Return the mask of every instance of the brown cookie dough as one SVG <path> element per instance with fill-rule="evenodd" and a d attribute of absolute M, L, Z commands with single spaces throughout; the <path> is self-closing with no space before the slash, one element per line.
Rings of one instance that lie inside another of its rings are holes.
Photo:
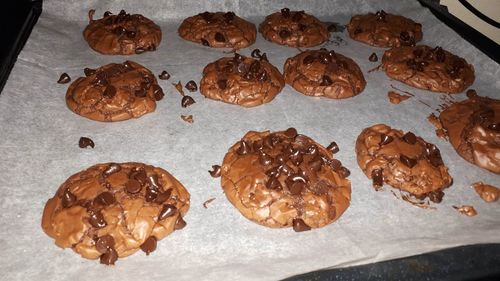
<path fill-rule="evenodd" d="M 410 46 L 414 46 L 416 42 L 422 41 L 422 25 L 402 16 L 390 14 L 382 10 L 375 13 L 370 13 L 363 15 L 356 15 L 352 17 L 347 27 L 350 37 L 355 40 L 373 46 L 385 48 L 389 47 Z"/>
<path fill-rule="evenodd" d="M 162 99 L 164 94 L 155 77 L 148 69 L 137 63 L 130 61 L 126 61 L 121 64 L 112 63 L 105 65 L 95 70 L 86 68 L 85 73 L 86 77 L 81 77 L 75 80 L 69 87 L 66 94 L 66 103 L 70 110 L 84 117 L 98 121 L 110 122 L 126 120 L 132 118 L 137 118 L 147 113 L 155 111 L 156 106 L 156 102 Z"/>
<path fill-rule="evenodd" d="M 161 28 L 153 22 L 140 14 L 134 14 L 130 15 L 123 10 L 117 15 L 113 15 L 109 12 L 105 12 L 103 19 L 94 20 L 93 17 L 95 10 L 89 10 L 89 23 L 82 34 L 91 48 L 100 53 L 111 55 L 124 55 L 139 54 L 148 51 L 155 51 L 159 45 L 162 37 Z"/>
<path fill-rule="evenodd" d="M 358 137 L 356 143 L 356 151 L 358 164 L 368 178 L 372 179 L 374 188 L 378 190 L 385 182 L 394 188 L 407 192 L 418 200 L 422 200 L 428 197 L 431 201 L 439 203 L 444 195 L 443 190 L 452 184 L 452 179 L 448 172 L 448 168 L 444 165 L 439 150 L 435 145 L 431 144 L 409 132 L 405 134 L 399 130 L 393 129 L 383 124 L 378 124 L 371 127 L 364 129 Z"/>
<path fill-rule="evenodd" d="M 224 158 L 221 170 L 221 185 L 228 199 L 246 218 L 264 226 L 276 228 L 293 227 L 295 231 L 303 231 L 324 226 L 338 219 L 349 205 L 351 190 L 350 182 L 347 178 L 349 171 L 341 165 L 339 160 L 333 159 L 331 151 L 318 144 L 308 137 L 297 133 L 293 127 L 285 131 L 273 132 L 249 132 L 238 142 L 231 147 Z"/>
<path fill-rule="evenodd" d="M 439 47 L 432 48 L 425 45 L 410 47 L 406 46 L 391 49 L 386 51 L 382 59 L 382 66 L 386 73 L 389 77 L 414 87 L 436 92 L 451 93 L 459 93 L 463 91 L 473 83 L 475 78 L 474 71 L 474 67 L 466 62 L 463 58 L 457 56 Z"/>
<path fill-rule="evenodd" d="M 471 94 L 468 99 L 451 105 L 441 112 L 439 119 L 447 135 L 450 142 L 460 156 L 471 163 L 494 173 L 500 174 L 500 100 L 484 97 L 477 96 L 476 94 Z"/>
<path fill-rule="evenodd" d="M 122 258 L 130 255 L 141 249 L 148 254 L 156 249 L 156 243 L 175 230 L 181 229 L 187 224 L 183 219 L 189 208 L 190 195 L 180 182 L 163 169 L 139 163 L 107 163 L 95 165 L 68 178 L 59 188 L 54 197 L 48 200 L 45 206 L 42 219 L 42 227 L 46 234 L 55 239 L 55 244 L 62 248 L 71 248 L 83 257 L 90 259 L 101 258 L 101 263 L 113 265 L 118 257 Z"/>
<path fill-rule="evenodd" d="M 309 47 L 316 46 L 328 40 L 329 36 L 330 35 L 326 25 L 321 22 L 317 18 L 302 11 L 291 11 L 287 8 L 285 8 L 280 11 L 267 16 L 263 22 L 259 25 L 259 31 L 265 39 L 274 43 L 291 47 Z"/>
<path fill-rule="evenodd" d="M 366 84 L 363 74 L 358 65 L 351 59 L 333 51 L 322 48 L 319 50 L 310 50 L 304 51 L 291 58 L 288 58 L 284 66 L 284 75 L 285 81 L 295 89 L 301 93 L 310 96 L 323 96 L 328 98 L 337 99 L 347 98 L 357 95 L 365 88 Z"/>
<path fill-rule="evenodd" d="M 212 13 L 208 12 L 204 12 L 194 16 L 186 18 L 179 27 L 178 32 L 183 39 L 214 48 L 231 48 L 236 50 L 247 47 L 255 42 L 256 38 L 256 29 L 255 25 L 237 16 L 232 12 L 225 13 L 221 12 Z"/>
<path fill-rule="evenodd" d="M 236 53 L 234 57 L 225 57 L 209 64 L 203 69 L 203 76 L 200 85 L 200 92 L 206 97 L 215 100 L 219 100 L 227 103 L 240 105 L 246 107 L 254 107 L 271 101 L 281 91 L 284 86 L 284 81 L 282 76 L 278 69 L 269 63 L 264 55 L 261 59 L 256 59 L 243 56 Z"/>

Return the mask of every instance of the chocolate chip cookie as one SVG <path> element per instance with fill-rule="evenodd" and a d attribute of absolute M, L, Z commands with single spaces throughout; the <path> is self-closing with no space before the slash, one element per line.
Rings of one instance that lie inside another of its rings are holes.
<path fill-rule="evenodd" d="M 161 28 L 149 19 L 139 14 L 128 14 L 122 9 L 118 15 L 112 15 L 109 11 L 105 12 L 103 18 L 95 20 L 92 18 L 96 10 L 89 10 L 89 23 L 82 34 L 91 48 L 100 53 L 110 55 L 124 55 L 139 54 L 148 51 L 155 51 L 159 45 L 162 37 Z"/>
<path fill-rule="evenodd" d="M 203 69 L 203 77 L 200 83 L 200 92 L 206 97 L 215 100 L 219 100 L 228 103 L 235 104 L 246 107 L 254 107 L 271 101 L 281 91 L 284 86 L 284 81 L 282 76 L 278 69 L 269 63 L 265 55 L 258 59 L 240 55 L 236 53 L 234 57 L 225 57 L 209 64 Z"/>
<path fill-rule="evenodd" d="M 385 183 L 395 188 L 408 193 L 419 200 L 423 200 L 428 197 L 432 202 L 439 203 L 444 195 L 443 189 L 449 187 L 452 183 L 452 179 L 448 172 L 448 168 L 444 164 L 439 150 L 435 145 L 428 143 L 420 137 L 416 136 L 411 132 L 406 133 L 383 124 L 378 124 L 371 127 L 364 129 L 358 137 L 356 143 L 356 151 L 358 164 L 368 178 L 372 179 L 374 188 L 377 190 Z"/>
<path fill-rule="evenodd" d="M 139 163 L 109 163 L 95 165 L 68 178 L 59 188 L 54 197 L 48 200 L 43 211 L 42 227 L 46 234 L 55 239 L 55 244 L 62 248 L 71 248 L 83 257 L 90 259 L 96 259 L 100 258 L 100 262 L 106 264 L 114 264 L 116 260 L 130 255 L 141 249 L 147 254 L 155 250 L 157 242 L 175 230 L 182 229 L 186 224 L 183 218 L 189 209 L 190 195 L 180 182 L 163 169 Z"/>
<path fill-rule="evenodd" d="M 317 18 L 302 11 L 291 11 L 287 8 L 285 8 L 280 11 L 267 16 L 263 22 L 259 25 L 259 31 L 265 39 L 274 43 L 291 47 L 309 47 L 316 46 L 328 40 L 330 34 L 326 25 L 321 22 Z"/>
<path fill-rule="evenodd" d="M 416 42 L 422 41 L 422 25 L 402 16 L 390 14 L 382 10 L 375 13 L 370 13 L 363 15 L 356 15 L 352 17 L 347 27 L 350 37 L 355 40 L 369 45 L 383 48 L 405 46 L 414 46 Z"/>
<path fill-rule="evenodd" d="M 126 120 L 132 118 L 137 118 L 147 113 L 155 111 L 156 106 L 156 102 L 162 99 L 164 95 L 162 88 L 159 86 L 155 77 L 148 69 L 137 63 L 130 61 L 126 61 L 121 64 L 113 63 L 105 65 L 96 69 L 85 68 L 84 72 L 86 77 L 81 77 L 74 81 L 69 87 L 66 94 L 66 103 L 70 110 L 84 117 L 98 121 L 110 122 Z"/>
<path fill-rule="evenodd" d="M 474 67 L 463 59 L 439 47 L 432 48 L 425 45 L 413 46 L 415 47 L 407 46 L 393 48 L 385 52 L 382 61 L 382 66 L 388 76 L 393 79 L 397 80 L 414 87 L 436 92 L 449 93 L 459 93 L 463 91 L 473 83 L 475 78 L 474 71 Z"/>
<path fill-rule="evenodd" d="M 310 50 L 304 51 L 293 57 L 287 59 L 284 68 L 284 75 L 285 81 L 295 89 L 301 93 L 310 96 L 323 96 L 328 98 L 337 99 L 347 98 L 357 95 L 365 88 L 366 82 L 362 72 L 356 62 L 349 58 L 333 51 L 322 48 L 319 50 Z"/>
<path fill-rule="evenodd" d="M 215 13 L 205 12 L 194 16 L 186 18 L 179 27 L 178 32 L 181 37 L 186 40 L 201 44 L 205 46 L 216 48 L 231 48 L 235 50 L 247 47 L 255 42 L 256 38 L 256 29 L 255 25 L 237 16 L 232 12 L 217 12 Z"/>
<path fill-rule="evenodd" d="M 478 96 L 475 92 L 468 90 L 468 99 L 451 105 L 441 112 L 439 119 L 447 135 L 450 142 L 460 156 L 471 163 L 494 173 L 500 174 L 500 100 Z"/>
<path fill-rule="evenodd" d="M 338 145 L 330 145 L 328 149 L 318 144 L 308 137 L 300 134 L 293 127 L 285 131 L 273 132 L 249 132 L 239 141 L 230 148 L 224 158 L 221 170 L 221 185 L 229 201 L 248 219 L 265 226 L 275 228 L 293 227 L 294 231 L 302 231 L 322 227 L 338 219 L 348 207 L 350 202 L 351 186 L 347 177 L 350 173 L 340 162 L 332 157 L 332 151 L 338 151 Z"/>

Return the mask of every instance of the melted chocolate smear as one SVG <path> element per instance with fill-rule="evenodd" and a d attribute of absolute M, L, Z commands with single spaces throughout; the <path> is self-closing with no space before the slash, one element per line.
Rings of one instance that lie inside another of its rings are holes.
<path fill-rule="evenodd" d="M 183 217 L 179 215 L 177 220 L 174 226 L 174 230 L 180 230 L 184 228 L 187 224 L 186 222 L 183 218 Z"/>
<path fill-rule="evenodd" d="M 113 14 L 109 11 L 106 11 L 103 16 L 103 17 L 107 17 Z"/>
<path fill-rule="evenodd" d="M 172 76 L 165 70 L 163 70 L 159 76 L 158 75 L 159 79 L 163 80 L 167 80 Z"/>
<path fill-rule="evenodd" d="M 327 147 L 327 150 L 329 150 L 334 154 L 338 152 L 339 152 L 339 147 L 335 141 L 331 142 Z"/>
<path fill-rule="evenodd" d="M 291 33 L 289 30 L 285 29 L 284 29 L 279 32 L 279 36 L 283 39 L 285 39 L 289 37 L 290 37 Z"/>
<path fill-rule="evenodd" d="M 112 174 L 120 171 L 121 170 L 121 166 L 115 163 L 111 163 L 103 172 L 104 175 L 107 176 L 111 175 Z"/>
<path fill-rule="evenodd" d="M 114 86 L 110 85 L 107 85 L 103 93 L 103 97 L 110 99 L 114 97 L 116 94 L 116 88 Z"/>
<path fill-rule="evenodd" d="M 193 92 L 197 91 L 198 88 L 196 82 L 192 80 L 191 80 L 186 83 L 185 88 L 191 92 Z"/>
<path fill-rule="evenodd" d="M 379 144 L 380 146 L 385 145 L 386 145 L 392 142 L 394 138 L 392 136 L 384 134 L 381 135 L 381 140 Z"/>
<path fill-rule="evenodd" d="M 149 236 L 144 242 L 144 243 L 140 245 L 140 249 L 148 255 L 155 250 L 156 250 L 157 244 L 157 240 L 155 236 Z"/>
<path fill-rule="evenodd" d="M 115 203 L 116 201 L 112 193 L 108 192 L 103 192 L 97 196 L 94 200 L 94 202 L 100 205 L 104 206 L 108 206 Z"/>
<path fill-rule="evenodd" d="M 226 41 L 225 37 L 222 33 L 218 32 L 217 32 L 214 37 L 215 41 L 220 42 L 224 42 Z"/>
<path fill-rule="evenodd" d="M 208 171 L 212 177 L 216 178 L 221 176 L 221 166 L 219 165 L 212 165 L 212 170 L 210 171 Z"/>
<path fill-rule="evenodd" d="M 378 57 L 376 53 L 372 53 L 369 57 L 369 61 L 372 62 L 376 62 L 378 61 Z"/>
<path fill-rule="evenodd" d="M 219 79 L 217 82 L 217 84 L 219 88 L 219 89 L 223 90 L 227 88 L 227 80 L 225 79 Z"/>
<path fill-rule="evenodd" d="M 381 11 L 377 11 L 376 14 L 377 20 L 381 21 L 385 21 L 387 14 L 384 10 L 379 10 Z"/>
<path fill-rule="evenodd" d="M 181 101 L 181 105 L 184 109 L 185 108 L 195 103 L 195 100 L 190 96 L 186 95 L 185 97 L 184 95 Z"/>
<path fill-rule="evenodd" d="M 293 229 L 295 232 L 299 232 L 308 231 L 312 229 L 302 220 L 303 219 L 298 218 L 293 220 Z"/>
<path fill-rule="evenodd" d="M 158 215 L 158 220 L 162 220 L 164 219 L 172 216 L 177 212 L 177 208 L 173 205 L 169 204 L 165 204 L 162 209 Z"/>
<path fill-rule="evenodd" d="M 69 188 L 66 188 L 63 193 L 62 198 L 62 204 L 63 208 L 69 208 L 73 206 L 76 203 L 77 199 L 75 195 L 69 191 Z"/>
<path fill-rule="evenodd" d="M 79 144 L 78 144 L 80 148 L 85 148 L 90 146 L 92 148 L 96 147 L 95 146 L 93 140 L 87 137 L 81 137 L 79 140 Z"/>
<path fill-rule="evenodd" d="M 152 175 L 147 176 L 147 182 L 152 186 L 157 187 L 161 186 L 159 185 L 158 176 L 156 174 L 152 174 Z"/>
<path fill-rule="evenodd" d="M 405 165 L 410 168 L 412 168 L 417 164 L 417 160 L 406 156 L 406 155 L 401 154 L 400 157 L 400 161 Z"/>
<path fill-rule="evenodd" d="M 111 247 L 108 251 L 100 256 L 100 262 L 101 264 L 110 265 L 114 265 L 117 259 L 118 259 L 118 255 L 116 251 L 112 248 Z"/>
<path fill-rule="evenodd" d="M 103 254 L 107 253 L 109 250 L 110 249 L 114 247 L 115 243 L 114 237 L 108 234 L 98 238 L 95 244 L 97 251 Z"/>
<path fill-rule="evenodd" d="M 282 188 L 281 184 L 277 178 L 275 177 L 271 177 L 266 183 L 266 188 L 270 189 L 271 190 L 281 190 Z"/>
<path fill-rule="evenodd" d="M 62 73 L 60 77 L 57 82 L 57 83 L 61 84 L 65 84 L 70 82 L 71 80 L 70 76 L 66 73 Z"/>
<path fill-rule="evenodd" d="M 413 145 L 416 143 L 416 137 L 412 132 L 408 132 L 401 138 L 407 143 Z"/>

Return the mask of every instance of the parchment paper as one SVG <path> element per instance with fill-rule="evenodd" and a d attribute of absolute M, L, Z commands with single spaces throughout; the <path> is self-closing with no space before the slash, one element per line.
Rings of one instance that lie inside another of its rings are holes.
<path fill-rule="evenodd" d="M 44 11 L 19 58 L 0 97 L 0 185 L 2 193 L 0 200 L 0 279 L 7 280 L 274 280 L 323 268 L 352 266 L 412 255 L 460 245 L 500 242 L 500 206 L 498 202 L 487 204 L 468 186 L 477 180 L 499 185 L 499 177 L 470 164 L 458 156 L 449 144 L 436 136 L 426 117 L 443 102 L 443 95 L 414 89 L 387 78 L 382 71 L 367 73 L 378 64 L 367 61 L 373 51 L 381 58 L 384 49 L 373 48 L 350 40 L 346 33 L 333 33 L 331 42 L 324 45 L 352 58 L 359 64 L 365 75 L 368 87 L 358 96 L 344 100 L 329 100 L 303 96 L 288 86 L 269 104 L 249 109 L 208 100 L 198 93 L 192 94 L 197 103 L 185 109 L 180 106 L 181 98 L 170 82 L 194 80 L 200 83 L 202 67 L 226 54 L 221 50 L 209 49 L 180 39 L 176 32 L 182 18 L 207 10 L 232 10 L 258 24 L 268 14 L 286 6 L 316 14 L 323 20 L 347 23 L 351 15 L 380 9 L 407 16 L 423 24 L 424 44 L 439 45 L 467 59 L 476 68 L 476 81 L 473 86 L 479 94 L 498 98 L 500 86 L 500 67 L 440 22 L 416 1 L 265 1 L 161 1 L 52 1 L 44 1 Z M 84 260 L 69 249 L 60 250 L 40 227 L 42 211 L 46 201 L 69 176 L 96 163 L 111 162 L 140 161 L 167 169 L 185 185 L 191 194 L 191 208 L 186 217 L 188 226 L 159 242 L 157 250 L 147 257 L 142 252 L 118 261 L 116 266 L 103 266 L 96 261 Z M 351 170 L 352 204 L 338 221 L 321 229 L 300 233 L 287 229 L 269 229 L 246 220 L 226 199 L 220 187 L 220 179 L 213 179 L 207 171 L 214 164 L 220 164 L 227 149 L 249 130 L 282 130 L 292 126 L 326 146 L 335 139 L 341 151 L 335 156 Z M 445 191 L 444 201 L 433 210 L 420 209 L 394 197 L 388 188 L 376 193 L 356 163 L 353 143 L 361 130 L 376 123 L 384 123 L 421 136 L 438 146 L 454 180 L 453 186 Z M 165 69 L 173 75 L 169 81 L 159 81 L 167 95 L 158 105 L 157 110 L 138 119 L 115 123 L 100 123 L 80 117 L 66 108 L 64 97 L 68 86 L 55 83 L 62 72 L 67 72 L 73 80 L 82 75 L 84 66 L 94 68 L 110 62 L 122 62 L 127 59 L 135 60 L 158 74 Z M 130 12 L 143 14 L 158 22 L 163 32 L 163 39 L 157 51 L 128 57 L 100 55 L 89 48 L 82 36 L 89 8 L 96 8 L 98 16 L 108 9 L 115 13 L 123 8 Z M 269 61 L 281 69 L 287 57 L 297 54 L 299 50 L 273 44 L 264 40 L 259 33 L 256 44 L 240 52 L 248 56 L 255 47 L 267 53 Z M 392 85 L 417 95 L 398 105 L 390 104 L 386 95 Z M 472 204 L 478 211 L 477 217 L 467 217 L 458 213 L 451 205 Z M 97 146 L 93 149 L 82 149 L 77 146 L 80 136 L 90 136 Z M 180 119 L 181 114 L 193 114 L 195 122 L 191 125 Z M 212 197 L 217 198 L 205 209 L 201 203 Z M 465 94 L 453 96 L 456 100 L 464 99 Z"/>

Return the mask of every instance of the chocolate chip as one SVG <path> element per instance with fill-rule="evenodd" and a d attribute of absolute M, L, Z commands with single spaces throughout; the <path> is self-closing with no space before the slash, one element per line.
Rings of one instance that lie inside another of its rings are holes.
<path fill-rule="evenodd" d="M 305 57 L 302 62 L 304 63 L 302 64 L 308 65 L 313 63 L 315 59 L 316 58 L 312 55 L 309 55 Z"/>
<path fill-rule="evenodd" d="M 377 11 L 376 14 L 377 20 L 381 21 L 385 21 L 387 14 L 384 10 L 379 10 L 381 11 Z"/>
<path fill-rule="evenodd" d="M 410 35 L 407 31 L 403 31 L 399 34 L 401 35 L 399 36 L 402 41 L 408 42 L 410 39 Z"/>
<path fill-rule="evenodd" d="M 117 35 L 121 35 L 125 33 L 126 33 L 126 29 L 124 27 L 120 26 L 116 27 L 115 30 L 114 28 L 112 32 Z"/>
<path fill-rule="evenodd" d="M 299 30 L 303 32 L 307 29 L 307 25 L 302 24 L 298 24 L 298 26 Z"/>
<path fill-rule="evenodd" d="M 144 169 L 143 168 L 139 168 L 134 170 L 130 173 L 129 178 L 136 180 L 142 185 L 146 184 L 147 179 L 147 175 Z"/>
<path fill-rule="evenodd" d="M 183 229 L 186 225 L 187 224 L 181 215 L 179 215 L 176 222 L 174 226 L 174 229 L 177 230 Z"/>
<path fill-rule="evenodd" d="M 156 174 L 152 174 L 148 176 L 147 177 L 147 181 L 149 184 L 150 185 L 155 187 L 159 187 L 160 185 L 159 186 L 158 176 Z"/>
<path fill-rule="evenodd" d="M 155 202 L 160 204 L 165 202 L 166 201 L 170 198 L 172 192 L 172 188 L 170 188 L 165 191 L 160 193 L 159 193 L 155 200 Z"/>
<path fill-rule="evenodd" d="M 302 191 L 305 187 L 305 183 L 300 181 L 294 181 L 296 182 L 292 182 L 290 186 L 287 187 L 292 195 L 297 195 L 301 194 Z"/>
<path fill-rule="evenodd" d="M 113 14 L 109 11 L 106 11 L 103 16 L 103 17 L 107 17 Z"/>
<path fill-rule="evenodd" d="M 61 84 L 65 84 L 70 82 L 71 80 L 70 76 L 66 73 L 62 73 L 60 77 L 57 82 L 57 83 Z"/>
<path fill-rule="evenodd" d="M 303 13 L 305 12 L 301 11 L 297 11 L 296 13 L 295 11 L 292 17 L 292 21 L 297 22 L 301 20 L 303 16 Z"/>
<path fill-rule="evenodd" d="M 285 18 L 291 17 L 290 16 L 290 9 L 288 8 L 285 8 L 281 9 L 281 15 Z"/>
<path fill-rule="evenodd" d="M 227 12 L 224 14 L 224 18 L 226 22 L 230 23 L 235 17 L 235 13 L 233 12 Z"/>
<path fill-rule="evenodd" d="M 285 29 L 284 29 L 279 32 L 279 36 L 283 39 L 285 39 L 289 37 L 290 37 L 291 33 L 289 30 Z"/>
<path fill-rule="evenodd" d="M 87 77 L 92 75 L 95 74 L 96 70 L 94 69 L 88 68 L 84 68 L 84 73 L 86 77 L 87 75 Z"/>
<path fill-rule="evenodd" d="M 332 142 L 327 146 L 327 150 L 329 150 L 334 154 L 338 152 L 339 152 L 339 148 L 336 142 L 334 141 Z"/>
<path fill-rule="evenodd" d="M 442 199 L 444 195 L 444 192 L 441 190 L 436 190 L 438 191 L 431 192 L 427 195 L 431 201 L 435 203 L 439 203 L 442 202 Z"/>
<path fill-rule="evenodd" d="M 339 175 L 343 178 L 347 178 L 351 173 L 350 170 L 345 167 L 341 166 L 338 170 Z"/>
<path fill-rule="evenodd" d="M 69 208 L 73 206 L 76 203 L 77 199 L 75 195 L 69 191 L 69 188 L 66 188 L 63 193 L 62 196 L 62 204 L 63 208 Z"/>
<path fill-rule="evenodd" d="M 422 57 L 423 53 L 423 50 L 421 49 L 416 49 L 413 51 L 413 55 L 417 58 L 418 58 Z"/>
<path fill-rule="evenodd" d="M 137 97 L 146 97 L 147 94 L 147 90 L 143 88 L 138 88 L 140 89 L 135 90 L 134 95 Z"/>
<path fill-rule="evenodd" d="M 102 95 L 103 95 L 103 97 L 110 99 L 114 97 L 116 94 L 116 88 L 113 86 L 111 85 L 107 85 L 105 89 Z"/>
<path fill-rule="evenodd" d="M 211 13 L 207 11 L 204 12 L 199 14 L 207 23 L 211 22 L 212 18 L 212 13 Z"/>
<path fill-rule="evenodd" d="M 288 128 L 285 132 L 284 134 L 289 138 L 294 138 L 296 137 L 298 133 L 296 129 L 294 128 Z"/>
<path fill-rule="evenodd" d="M 386 145 L 392 142 L 394 138 L 392 136 L 384 134 L 381 134 L 381 141 L 379 143 L 380 146 L 385 145 Z"/>
<path fill-rule="evenodd" d="M 110 265 L 114 265 L 117 259 L 118 259 L 118 255 L 116 251 L 112 248 L 111 247 L 108 251 L 100 256 L 100 262 L 101 264 Z"/>
<path fill-rule="evenodd" d="M 157 245 L 157 240 L 155 236 L 150 236 L 140 245 L 140 249 L 148 255 L 156 249 Z"/>
<path fill-rule="evenodd" d="M 426 145 L 426 154 L 429 161 L 433 166 L 437 167 L 444 164 L 439 150 L 435 145 L 429 143 L 427 144 Z"/>
<path fill-rule="evenodd" d="M 135 38 L 136 36 L 136 32 L 134 31 L 126 31 L 126 36 L 130 38 Z"/>
<path fill-rule="evenodd" d="M 493 124 L 489 124 L 487 127 L 487 129 L 498 132 L 500 131 L 500 123 L 491 123 Z"/>
<path fill-rule="evenodd" d="M 122 9 L 122 11 L 121 9 L 118 15 L 118 16 L 122 16 L 122 17 L 126 15 L 127 14 L 125 10 Z"/>
<path fill-rule="evenodd" d="M 214 37 L 215 41 L 220 42 L 224 42 L 226 41 L 225 37 L 222 33 L 218 32 L 216 32 Z"/>
<path fill-rule="evenodd" d="M 145 197 L 146 202 L 154 202 L 157 198 L 159 193 L 159 189 L 155 186 L 149 185 L 146 190 Z"/>
<path fill-rule="evenodd" d="M 115 163 L 111 163 L 103 172 L 104 175 L 107 176 L 111 175 L 112 174 L 120 171 L 121 170 L 121 166 Z"/>
<path fill-rule="evenodd" d="M 277 178 L 278 177 L 271 177 L 266 183 L 266 188 L 272 190 L 281 190 L 282 188 L 281 184 Z"/>
<path fill-rule="evenodd" d="M 338 171 L 342 168 L 341 162 L 339 160 L 335 159 L 331 159 L 326 162 L 333 170 Z"/>
<path fill-rule="evenodd" d="M 162 88 L 159 85 L 155 84 L 151 87 L 153 87 L 153 95 L 156 101 L 159 101 L 163 99 L 164 95 Z"/>
<path fill-rule="evenodd" d="M 239 142 L 239 146 L 237 150 L 236 151 L 237 154 L 241 155 L 245 155 L 249 153 L 250 152 L 250 148 L 247 142 L 242 140 Z"/>
<path fill-rule="evenodd" d="M 259 154 L 259 163 L 262 165 L 267 166 L 272 164 L 273 162 L 273 158 L 267 154 L 263 152 Z"/>
<path fill-rule="evenodd" d="M 201 41 L 202 45 L 206 46 L 210 46 L 208 41 L 207 40 L 202 38 Z"/>
<path fill-rule="evenodd" d="M 139 47 L 135 49 L 135 54 L 141 54 L 145 52 L 147 50 L 141 47 Z"/>
<path fill-rule="evenodd" d="M 378 57 L 376 53 L 372 53 L 369 57 L 369 61 L 372 62 L 376 62 L 378 61 Z"/>
<path fill-rule="evenodd" d="M 380 169 L 374 169 L 376 170 L 372 170 L 371 176 L 373 181 L 373 185 L 376 189 L 382 187 L 383 185 L 383 177 L 382 170 Z"/>
<path fill-rule="evenodd" d="M 177 208 L 173 205 L 169 204 L 165 204 L 166 205 L 163 205 L 162 209 L 159 213 L 158 216 L 158 220 L 160 221 L 164 219 L 172 216 L 176 214 Z"/>
<path fill-rule="evenodd" d="M 417 160 L 410 158 L 405 155 L 401 154 L 400 157 L 400 161 L 405 165 L 410 168 L 412 168 L 417 164 Z"/>
<path fill-rule="evenodd" d="M 269 62 L 268 57 L 267 59 L 267 54 L 265 53 L 263 53 L 260 58 L 260 61 L 264 61 Z"/>
<path fill-rule="evenodd" d="M 107 224 L 101 212 L 96 210 L 93 210 L 89 211 L 89 222 L 93 227 L 98 228 L 102 228 L 106 226 Z"/>
<path fill-rule="evenodd" d="M 116 201 L 112 193 L 108 192 L 101 192 L 96 198 L 95 196 L 94 202 L 103 206 L 108 206 L 116 202 Z"/>
<path fill-rule="evenodd" d="M 212 165 L 212 171 L 209 171 L 210 175 L 215 178 L 220 177 L 221 175 L 221 166 L 219 165 Z"/>
<path fill-rule="evenodd" d="M 223 90 L 226 89 L 227 85 L 227 80 L 225 79 L 219 79 L 217 82 L 217 84 L 219 88 L 219 89 Z"/>
<path fill-rule="evenodd" d="M 331 23 L 333 24 L 328 25 L 327 28 L 328 32 L 336 32 L 337 29 L 335 24 Z"/>
<path fill-rule="evenodd" d="M 97 251 L 103 254 L 107 253 L 109 250 L 109 249 L 114 247 L 115 243 L 114 237 L 108 234 L 98 238 L 95 244 Z"/>
<path fill-rule="evenodd" d="M 434 51 L 436 60 L 438 62 L 445 62 L 446 58 L 446 55 L 444 51 L 441 47 L 437 47 L 432 51 Z"/>
<path fill-rule="evenodd" d="M 138 181 L 134 179 L 130 179 L 125 185 L 126 190 L 128 193 L 135 194 L 141 191 L 142 187 L 139 181 Z"/>
<path fill-rule="evenodd" d="M 416 137 L 412 132 L 408 132 L 404 135 L 403 135 L 402 139 L 407 143 L 413 145 L 416 143 Z"/>
<path fill-rule="evenodd" d="M 258 49 L 254 49 L 251 53 L 251 57 L 256 58 L 260 58 L 261 56 L 261 51 Z"/>
<path fill-rule="evenodd" d="M 320 83 L 320 86 L 329 86 L 333 84 L 333 82 L 331 78 L 327 75 L 323 75 L 322 79 Z"/>
<path fill-rule="evenodd" d="M 92 148 L 96 147 L 95 146 L 94 142 L 90 138 L 86 137 L 81 137 L 79 140 L 79 147 L 81 148 L 85 148 L 90 146 Z"/>
<path fill-rule="evenodd" d="M 310 228 L 302 219 L 298 218 L 297 219 L 293 219 L 293 230 L 296 232 L 308 231 L 311 230 L 311 226 Z"/>
<path fill-rule="evenodd" d="M 467 89 L 466 95 L 469 99 L 473 99 L 473 98 L 477 97 L 477 92 L 473 89 L 469 89 L 468 91 Z"/>
<path fill-rule="evenodd" d="M 158 75 L 159 79 L 163 80 L 167 80 L 172 76 L 165 70 L 163 70 L 159 76 Z"/>
<path fill-rule="evenodd" d="M 181 101 L 181 105 L 184 109 L 185 108 L 195 103 L 195 100 L 190 96 L 186 95 L 185 97 L 184 95 Z"/>
<path fill-rule="evenodd" d="M 191 80 L 186 83 L 185 88 L 191 92 L 193 92 L 197 91 L 198 88 L 196 82 L 192 80 Z"/>

